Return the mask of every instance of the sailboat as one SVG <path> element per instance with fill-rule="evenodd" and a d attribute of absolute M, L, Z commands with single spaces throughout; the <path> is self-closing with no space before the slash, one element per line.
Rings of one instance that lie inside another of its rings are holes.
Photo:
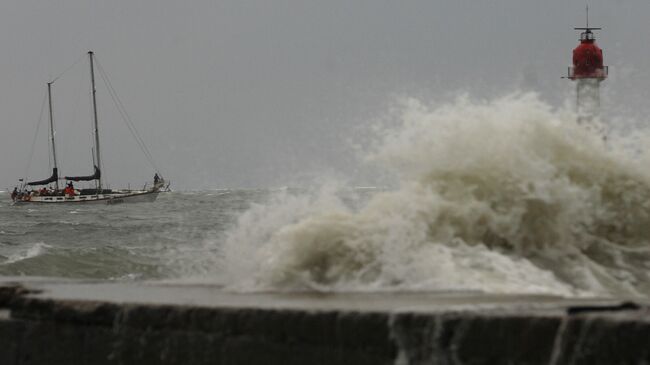
<path fill-rule="evenodd" d="M 53 168 L 51 176 L 46 179 L 21 183 L 19 187 L 15 187 L 10 197 L 15 204 L 87 204 L 94 203 L 111 204 L 120 203 L 151 202 L 155 201 L 159 193 L 169 191 L 169 185 L 158 171 L 155 172 L 153 184 L 148 188 L 146 183 L 141 190 L 126 189 L 108 189 L 104 187 L 102 179 L 100 144 L 96 96 L 95 77 L 94 52 L 88 51 L 90 67 L 94 135 L 93 160 L 93 174 L 85 176 L 65 176 L 60 179 L 57 161 L 52 100 L 52 82 L 47 83 L 49 114 L 49 135 Z M 83 182 L 88 182 L 92 181 L 96 184 L 91 188 L 75 189 L 74 182 Z M 61 180 L 68 182 L 63 190 L 59 184 Z M 139 143 L 144 144 L 140 139 Z"/>

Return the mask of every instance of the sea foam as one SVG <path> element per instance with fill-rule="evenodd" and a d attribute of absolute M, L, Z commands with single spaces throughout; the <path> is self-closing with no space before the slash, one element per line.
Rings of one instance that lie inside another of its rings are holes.
<path fill-rule="evenodd" d="M 42 242 L 38 242 L 33 244 L 32 244 L 26 249 L 15 253 L 8 256 L 5 261 L 1 263 L 3 265 L 12 264 L 39 256 L 45 253 L 48 248 L 52 247 Z"/>
<path fill-rule="evenodd" d="M 377 137 L 366 158 L 382 166 L 400 181 L 397 189 L 375 193 L 361 208 L 351 208 L 340 199 L 336 187 L 326 186 L 316 194 L 293 195 L 281 192 L 271 203 L 254 206 L 241 216 L 220 247 L 219 275 L 234 290 L 455 290 L 476 290 L 495 293 L 540 293 L 564 295 L 645 295 L 649 293 L 647 270 L 650 259 L 650 178 L 647 155 L 638 148 L 631 153 L 629 139 L 605 138 L 577 124 L 573 112 L 552 109 L 534 94 L 518 94 L 487 101 L 474 101 L 466 96 L 447 104 L 430 106 L 416 100 L 406 100 L 393 112 L 393 123 L 374 129 Z"/>

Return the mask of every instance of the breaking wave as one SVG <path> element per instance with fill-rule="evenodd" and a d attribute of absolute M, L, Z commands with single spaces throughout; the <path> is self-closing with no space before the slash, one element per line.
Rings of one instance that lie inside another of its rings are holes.
<path fill-rule="evenodd" d="M 9 255 L 1 265 L 13 264 L 21 261 L 30 259 L 41 255 L 45 253 L 48 248 L 52 247 L 42 242 L 39 242 L 32 245 L 25 250 Z"/>
<path fill-rule="evenodd" d="M 477 290 L 496 293 L 543 293 L 565 295 L 647 295 L 650 291 L 647 271 L 650 265 L 650 178 L 647 155 L 631 147 L 630 138 L 604 138 L 576 124 L 572 112 L 552 109 L 534 94 L 517 94 L 490 101 L 474 101 L 466 97 L 444 105 L 429 106 L 415 100 L 406 100 L 394 111 L 391 125 L 378 128 L 378 141 L 367 157 L 398 177 L 400 186 L 392 191 L 377 191 L 360 207 L 351 207 L 340 196 L 338 187 L 328 185 L 316 194 L 279 194 L 272 203 L 253 206 L 227 235 L 220 250 L 220 273 L 232 289 L 243 290 Z"/>

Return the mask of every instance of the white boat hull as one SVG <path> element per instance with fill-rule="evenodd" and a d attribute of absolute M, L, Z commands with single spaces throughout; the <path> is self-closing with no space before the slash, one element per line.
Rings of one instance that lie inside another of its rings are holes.
<path fill-rule="evenodd" d="M 140 191 L 116 192 L 109 194 L 86 195 L 64 196 L 33 196 L 26 199 L 18 200 L 14 201 L 14 204 L 111 204 L 132 203 L 151 202 L 155 201 L 160 191 L 144 190 Z"/>

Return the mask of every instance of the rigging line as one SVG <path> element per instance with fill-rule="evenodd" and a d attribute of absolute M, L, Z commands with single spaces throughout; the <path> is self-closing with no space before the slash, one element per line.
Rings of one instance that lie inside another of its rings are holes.
<path fill-rule="evenodd" d="M 136 142 L 152 167 L 159 173 L 160 172 L 154 160 L 152 155 L 131 119 L 110 81 L 106 72 L 99 61 L 96 59 L 97 66 L 101 77 L 108 89 L 110 95 L 127 127 L 136 141 Z"/>
<path fill-rule="evenodd" d="M 98 61 L 98 67 L 100 70 L 100 75 L 104 81 L 108 88 L 112 98 L 122 117 L 130 131 L 132 135 L 138 144 L 141 150 L 152 166 L 157 170 L 158 169 L 149 150 L 134 125 L 124 106 L 111 83 L 105 70 L 101 66 Z"/>
<path fill-rule="evenodd" d="M 146 148 L 146 146 L 137 133 L 137 130 L 134 130 L 134 126 L 129 123 L 128 115 L 124 109 L 123 105 L 121 105 L 119 99 L 116 94 L 115 90 L 108 86 L 107 79 L 100 69 L 100 75 L 107 86 L 110 95 L 127 127 L 134 138 L 139 147 L 147 159 L 150 164 L 157 170 L 157 168 L 154 163 L 150 154 Z"/>
<path fill-rule="evenodd" d="M 151 156 L 145 143 L 135 127 L 134 123 L 133 123 L 115 89 L 112 85 L 108 76 L 107 72 L 102 68 L 98 61 L 98 68 L 101 68 L 100 70 L 102 78 L 112 94 L 115 103 L 118 108 L 118 110 L 122 115 L 125 121 L 132 130 L 134 136 L 137 140 L 137 142 L 142 144 L 142 146 L 146 151 Z"/>
<path fill-rule="evenodd" d="M 62 72 L 60 74 L 50 81 L 50 83 L 53 83 L 60 78 L 66 73 L 79 63 L 81 60 L 85 58 L 86 54 L 82 54 L 76 61 Z"/>
<path fill-rule="evenodd" d="M 128 116 L 115 91 L 109 81 L 105 71 L 101 67 L 98 62 L 98 70 L 100 71 L 100 75 L 105 84 L 114 103 L 129 130 L 141 149 L 144 149 L 141 145 L 142 141 L 138 139 L 137 132 L 133 130 L 133 126 L 129 123 Z M 142 152 L 146 155 L 145 151 Z"/>
<path fill-rule="evenodd" d="M 27 166 L 25 170 L 25 172 L 23 176 L 24 181 L 26 182 L 29 171 L 31 164 L 35 148 L 36 141 L 38 136 L 38 132 L 42 123 L 45 106 L 47 98 L 47 94 L 45 94 L 42 103 L 39 117 L 36 129 L 31 146 Z"/>
<path fill-rule="evenodd" d="M 52 157 L 50 153 L 48 153 L 48 169 L 51 170 L 52 168 Z M 50 139 L 49 138 L 47 139 L 48 151 L 52 151 L 52 148 Z"/>

